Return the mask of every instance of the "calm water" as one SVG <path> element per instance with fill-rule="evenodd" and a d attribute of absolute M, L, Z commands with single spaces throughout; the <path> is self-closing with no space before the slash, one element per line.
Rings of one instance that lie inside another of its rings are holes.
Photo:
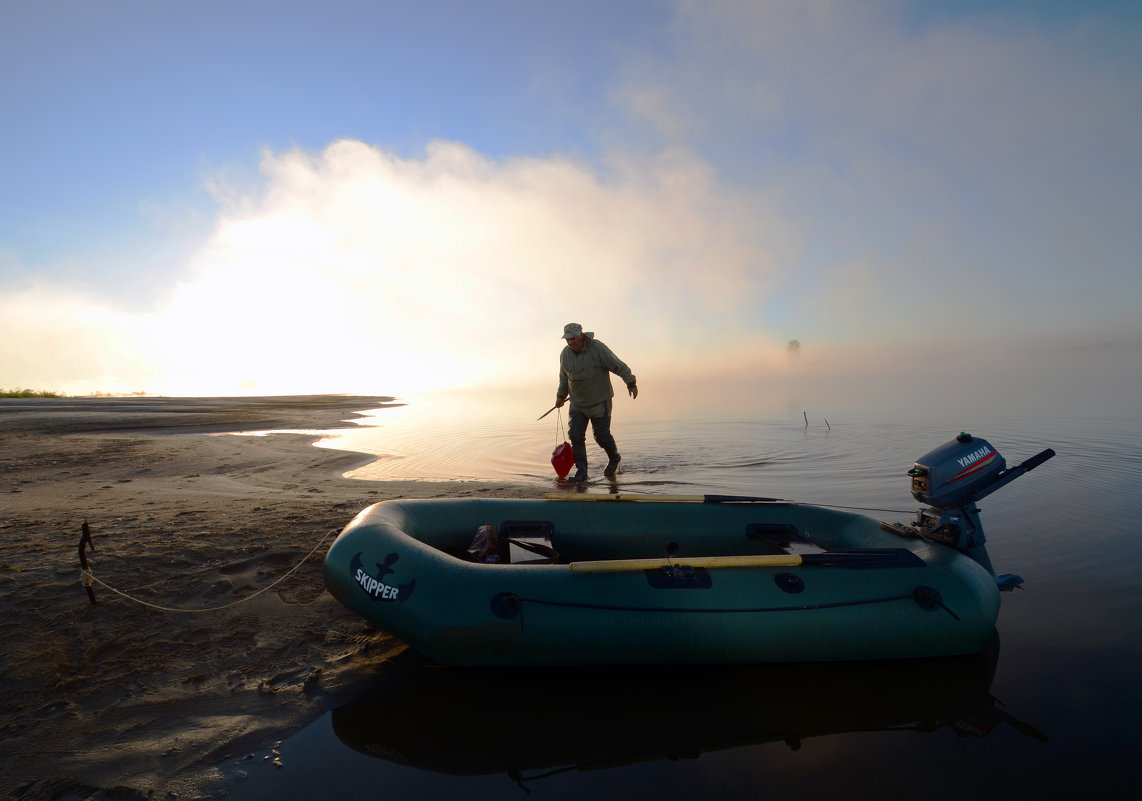
<path fill-rule="evenodd" d="M 657 799 L 860 798 L 1064 798 L 1138 792 L 1142 786 L 1135 760 L 1142 709 L 1136 675 L 1142 662 L 1142 544 L 1142 423 L 1072 419 L 881 423 L 777 421 L 650 423 L 618 418 L 614 430 L 625 459 L 619 489 L 663 494 L 740 493 L 864 508 L 876 519 L 909 520 L 917 507 L 904 474 L 917 458 L 965 429 L 990 441 L 1012 466 L 1051 446 L 1058 456 L 980 502 L 994 566 L 1025 577 L 1025 590 L 1005 594 L 994 647 L 975 658 L 901 663 L 636 670 L 463 671 L 424 665 L 413 653 L 378 667 L 376 679 L 358 698 L 280 744 L 281 769 L 259 759 L 228 772 L 242 777 L 231 797 L 290 799 L 333 797 L 580 799 L 650 795 Z M 359 472 L 370 477 L 505 479 L 554 488 L 548 457 L 556 439 L 554 420 L 519 423 L 495 417 L 420 415 L 410 408 L 379 412 L 377 427 L 348 433 L 335 445 L 382 454 L 381 461 Z M 601 473 L 602 454 L 590 443 L 593 473 Z"/>

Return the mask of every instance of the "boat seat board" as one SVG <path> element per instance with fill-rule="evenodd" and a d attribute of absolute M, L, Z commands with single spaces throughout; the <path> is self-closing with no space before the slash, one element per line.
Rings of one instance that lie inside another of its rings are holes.
<path fill-rule="evenodd" d="M 746 539 L 763 541 L 785 553 L 794 554 L 823 553 L 824 549 L 804 538 L 795 525 L 788 523 L 751 523 L 746 526 Z"/>
<path fill-rule="evenodd" d="M 514 537 L 507 540 L 509 547 L 509 564 L 519 565 L 524 564 L 552 564 L 558 562 L 559 554 L 552 546 L 550 537 Z"/>
<path fill-rule="evenodd" d="M 554 526 L 550 521 L 534 520 L 507 520 L 500 525 L 500 535 L 508 544 L 508 563 L 513 564 L 550 564 L 558 561 L 558 553 L 552 544 L 552 537 L 554 533 Z"/>
<path fill-rule="evenodd" d="M 553 523 L 547 520 L 505 520 L 500 526 L 499 534 L 504 537 L 519 539 L 537 537 L 550 539 L 554 535 L 555 531 Z"/>

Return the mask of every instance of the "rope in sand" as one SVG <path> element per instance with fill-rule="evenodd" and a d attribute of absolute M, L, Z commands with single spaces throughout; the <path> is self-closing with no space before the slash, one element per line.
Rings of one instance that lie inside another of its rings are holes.
<path fill-rule="evenodd" d="M 185 613 L 189 614 L 224 610 L 245 603 L 270 590 L 285 580 L 297 570 L 316 553 L 331 536 L 337 533 L 338 529 L 331 529 L 322 538 L 312 550 L 296 565 L 285 574 L 269 585 L 244 598 L 221 606 L 196 609 L 188 609 L 168 607 L 146 601 L 135 597 L 108 584 L 95 576 L 90 567 L 81 567 L 81 582 L 85 589 L 90 590 L 93 584 L 97 584 L 126 599 L 150 608 L 169 613 Z"/>

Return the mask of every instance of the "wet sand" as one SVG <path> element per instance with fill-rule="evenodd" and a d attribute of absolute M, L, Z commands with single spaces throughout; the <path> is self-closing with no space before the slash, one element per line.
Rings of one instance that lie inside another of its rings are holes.
<path fill-rule="evenodd" d="M 380 662 L 404 649 L 397 640 L 366 625 L 324 592 L 320 563 L 333 536 L 366 504 L 401 497 L 542 497 L 538 488 L 483 483 L 367 482 L 340 477 L 372 457 L 313 447 L 317 434 L 230 436 L 222 433 L 276 429 L 320 430 L 349 427 L 353 412 L 386 406 L 392 397 L 298 396 L 274 398 L 194 399 L 0 399 L 0 787 L 16 798 L 204 797 L 226 791 L 215 766 L 264 750 L 353 695 Z M 154 606 L 144 606 L 95 583 L 96 606 L 90 603 L 81 581 L 78 548 L 83 521 L 92 527 L 94 550 L 87 550 L 95 578 Z M 271 590 L 250 598 L 301 563 L 299 568 Z"/>

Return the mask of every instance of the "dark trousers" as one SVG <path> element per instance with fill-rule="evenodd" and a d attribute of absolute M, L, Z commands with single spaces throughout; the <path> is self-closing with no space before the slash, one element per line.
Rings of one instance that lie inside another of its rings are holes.
<path fill-rule="evenodd" d="M 614 459 L 617 453 L 617 447 L 614 439 L 610 431 L 611 417 L 609 413 L 604 416 L 588 418 L 582 411 L 572 408 L 569 413 L 569 424 L 568 431 L 577 470 L 587 470 L 587 459 L 585 442 L 587 425 L 589 419 L 595 441 L 607 454 L 609 458 Z"/>

